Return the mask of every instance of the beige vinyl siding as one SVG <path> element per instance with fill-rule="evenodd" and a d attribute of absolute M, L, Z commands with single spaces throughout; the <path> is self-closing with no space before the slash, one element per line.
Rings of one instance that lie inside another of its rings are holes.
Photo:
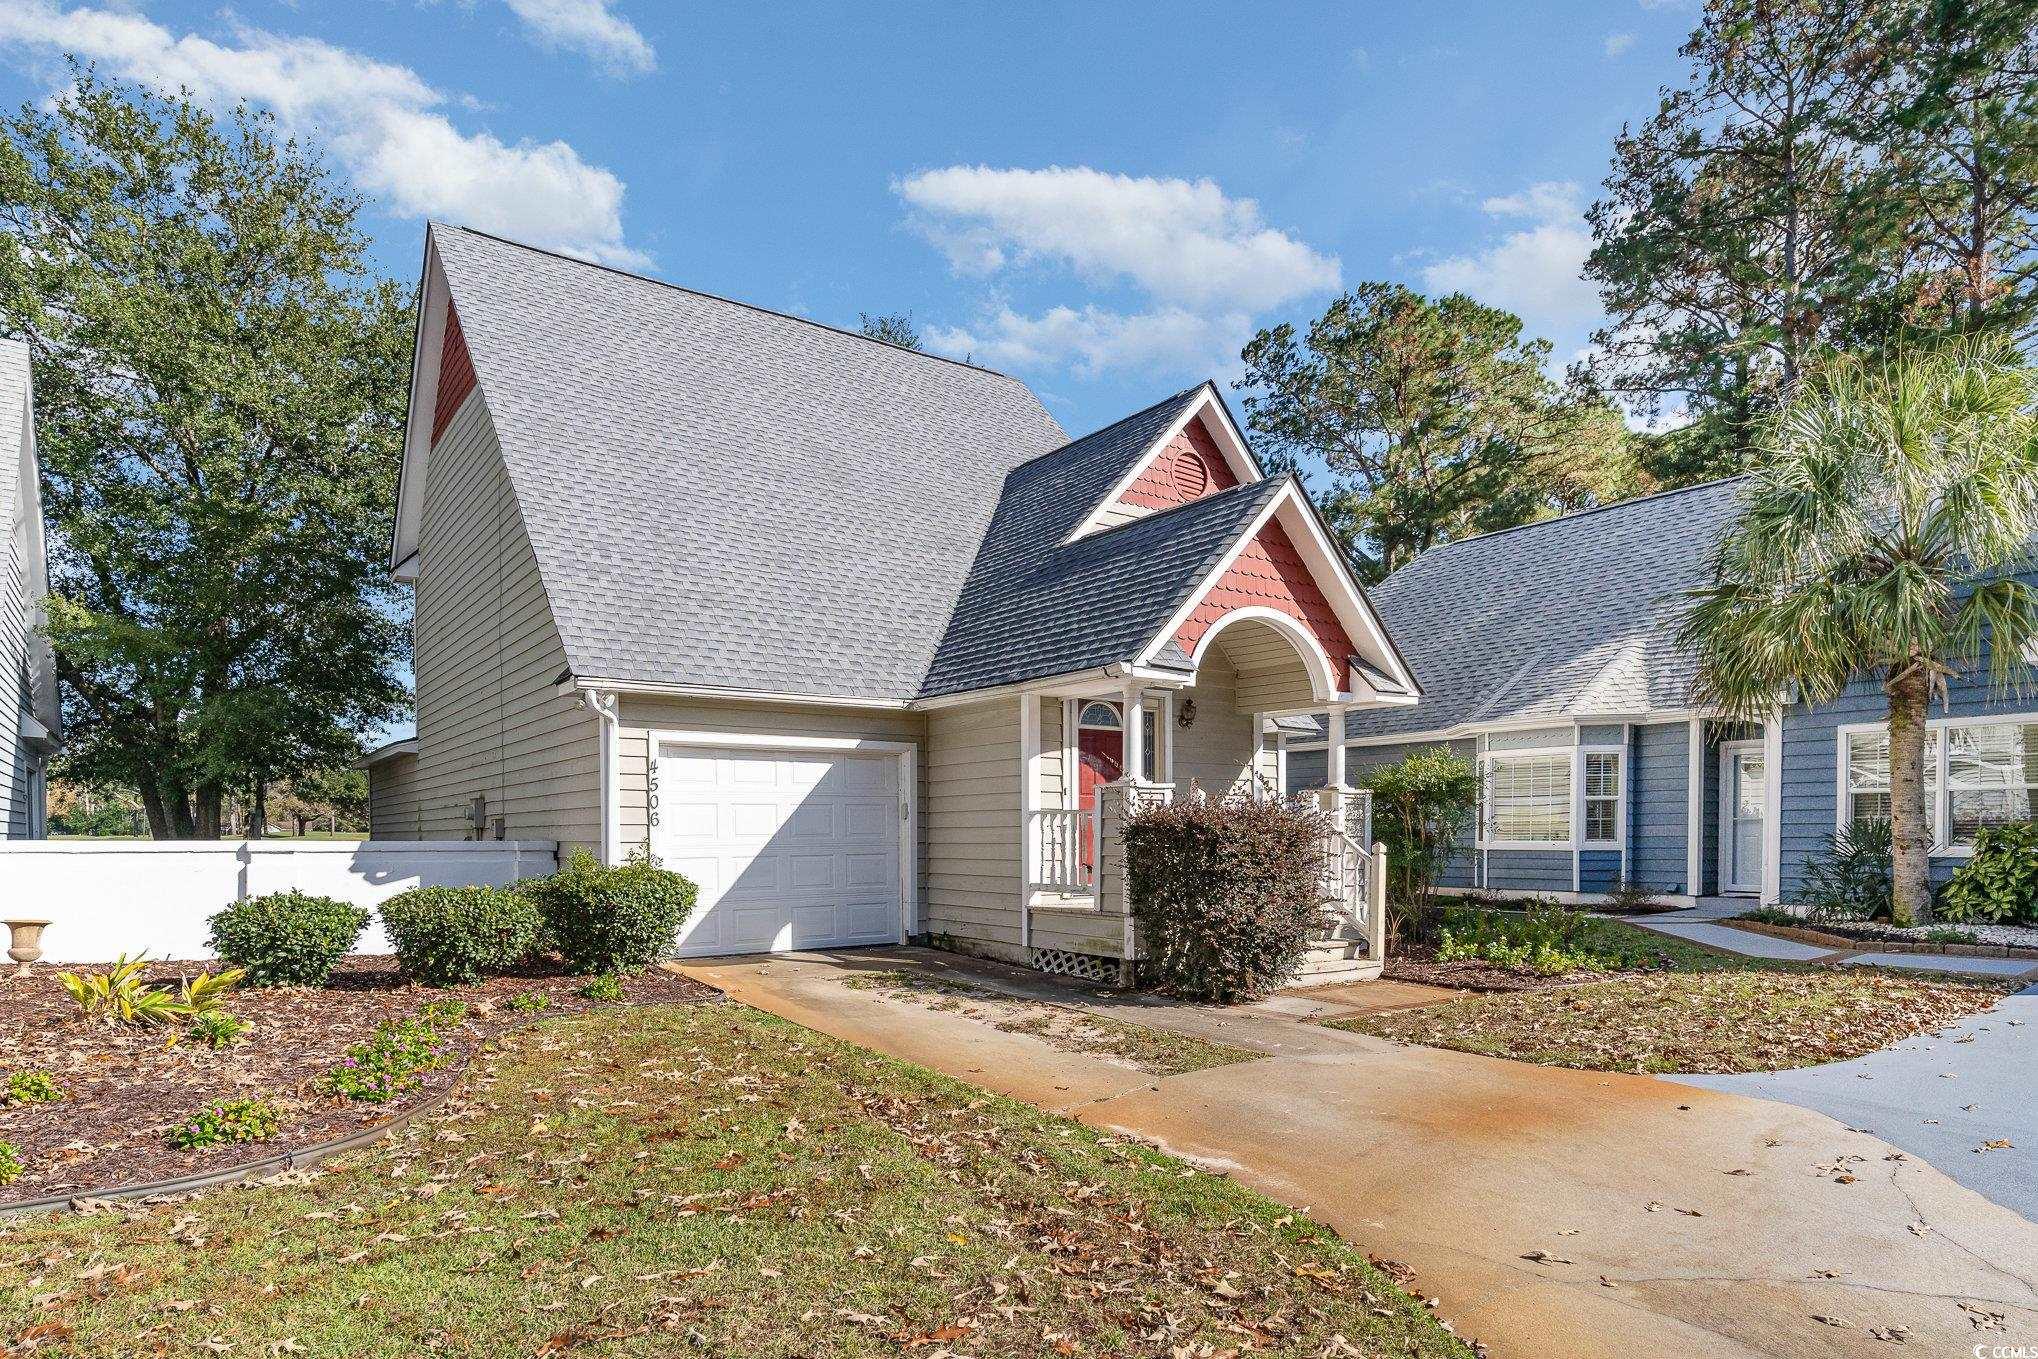
<path fill-rule="evenodd" d="M 927 778 L 921 818 L 929 862 L 922 911 L 923 928 L 964 950 L 1023 962 L 1019 908 L 1023 866 L 1020 836 L 1021 751 L 1018 698 L 1004 698 L 934 711 L 927 716 Z"/>
<path fill-rule="evenodd" d="M 1195 702 L 1196 718 L 1188 727 L 1177 726 L 1173 734 L 1176 797 L 1188 798 L 1192 779 L 1208 797 L 1221 799 L 1235 792 L 1251 791 L 1250 777 L 1256 746 L 1256 721 L 1251 710 L 1239 711 L 1237 693 L 1239 678 L 1226 645 L 1229 633 L 1215 642 L 1199 668 L 1196 684 L 1175 698 L 1176 713 L 1180 713 L 1186 700 Z"/>
<path fill-rule="evenodd" d="M 647 811 L 649 742 L 652 731 L 710 731 L 723 733 L 829 737 L 913 742 L 921 746 L 922 790 L 925 786 L 924 740 L 927 721 L 919 714 L 900 711 L 831 708 L 720 700 L 627 695 L 621 697 L 618 739 L 620 845 L 625 853 L 648 847 L 649 827 Z M 924 864 L 924 838 L 915 858 Z"/>
<path fill-rule="evenodd" d="M 416 821 L 423 838 L 472 838 L 471 798 L 486 797 L 491 836 L 494 817 L 503 816 L 507 839 L 557 839 L 563 847 L 599 848 L 599 739 L 596 721 L 577 697 L 559 695 L 555 684 L 567 663 L 484 399 L 478 392 L 465 402 L 427 458 L 414 618 L 417 700 Z"/>
<path fill-rule="evenodd" d="M 1134 521 L 1152 514 L 1154 511 L 1146 507 L 1128 504 L 1122 501 L 1117 501 L 1100 511 L 1096 518 L 1096 526 L 1091 529 L 1092 533 Z"/>
<path fill-rule="evenodd" d="M 418 756 L 413 752 L 379 760 L 368 768 L 370 836 L 374 840 L 412 840 L 424 838 L 416 782 Z"/>
<path fill-rule="evenodd" d="M 1067 760 L 1064 700 L 1058 697 L 1045 697 L 1040 700 L 1040 747 L 1038 805 L 1044 809 L 1064 809 L 1073 806 L 1076 798 L 1076 787 L 1073 768 L 1067 766 Z"/>
<path fill-rule="evenodd" d="M 1224 646 L 1237 672 L 1237 703 L 1242 710 L 1255 713 L 1308 707 L 1316 701 L 1296 645 L 1272 626 L 1256 621 L 1242 621 L 1226 629 L 1216 644 Z"/>
<path fill-rule="evenodd" d="M 21 743 L 22 718 L 31 708 L 28 667 L 31 610 L 28 598 L 32 537 L 26 515 L 26 488 L 19 483 L 33 468 L 26 468 L 28 359 L 25 346 L 10 342 L 0 349 L 0 532 L 6 533 L 4 564 L 0 564 L 0 838 L 26 838 L 33 827 L 31 812 L 35 789 L 30 751 Z"/>

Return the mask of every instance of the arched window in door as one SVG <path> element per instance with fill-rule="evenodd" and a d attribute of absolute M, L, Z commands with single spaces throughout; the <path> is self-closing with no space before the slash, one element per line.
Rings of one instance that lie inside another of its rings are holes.
<path fill-rule="evenodd" d="M 1117 708 L 1112 704 L 1105 702 L 1092 702 L 1085 705 L 1081 712 L 1078 725 L 1084 728 L 1119 731 L 1122 724 Z"/>

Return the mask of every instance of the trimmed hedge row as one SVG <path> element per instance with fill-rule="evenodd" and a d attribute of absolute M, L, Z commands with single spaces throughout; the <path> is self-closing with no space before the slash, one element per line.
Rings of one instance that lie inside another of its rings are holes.
<path fill-rule="evenodd" d="M 555 950 L 575 974 L 609 974 L 639 969 L 666 955 L 699 896 L 695 883 L 640 858 L 610 869 L 579 850 L 558 873 L 510 886 L 424 887 L 398 894 L 382 904 L 379 915 L 404 973 L 439 987 L 467 983 L 519 969 Z M 211 948 L 246 971 L 253 985 L 323 985 L 370 921 L 369 911 L 332 898 L 287 892 L 236 903 L 212 917 Z"/>

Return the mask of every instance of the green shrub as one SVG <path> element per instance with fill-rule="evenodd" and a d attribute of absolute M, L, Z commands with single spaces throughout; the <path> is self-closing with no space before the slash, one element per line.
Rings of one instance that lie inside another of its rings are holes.
<path fill-rule="evenodd" d="M 468 1008 L 465 1002 L 451 999 L 439 999 L 426 1002 L 419 1007 L 419 1018 L 432 1027 L 457 1025 L 465 1018 Z"/>
<path fill-rule="evenodd" d="M 1860 821 L 1845 829 L 1825 835 L 1824 850 L 1806 862 L 1797 899 L 1811 921 L 1886 920 L 1893 916 L 1893 845 L 1891 825 L 1886 821 Z"/>
<path fill-rule="evenodd" d="M 1957 870 L 1942 889 L 1938 909 L 1944 919 L 1956 922 L 2038 924 L 2038 824 L 2027 823 L 1983 828 L 1977 836 L 1972 856 Z"/>
<path fill-rule="evenodd" d="M 182 981 L 178 990 L 147 983 L 145 957 L 121 955 L 106 973 L 83 973 L 59 972 L 56 976 L 83 1016 L 105 1022 L 142 1026 L 162 1026 L 215 1009 L 245 975 L 236 967 L 217 974 L 206 972 Z"/>
<path fill-rule="evenodd" d="M 64 1098 L 64 1092 L 47 1073 L 39 1070 L 25 1070 L 11 1073 L 0 1090 L 0 1106 L 16 1106 L 55 1102 Z"/>
<path fill-rule="evenodd" d="M 247 1026 L 245 1021 L 225 1010 L 212 1010 L 193 1017 L 187 1031 L 190 1037 L 214 1049 L 226 1047 L 238 1039 Z"/>
<path fill-rule="evenodd" d="M 1373 795 L 1373 832 L 1388 851 L 1389 932 L 1394 938 L 1427 943 L 1435 939 L 1439 919 L 1434 888 L 1436 878 L 1456 856 L 1470 853 L 1464 841 L 1476 815 L 1480 775 L 1471 763 L 1441 747 L 1417 750 L 1394 763 L 1373 767 L 1361 779 Z"/>
<path fill-rule="evenodd" d="M 1598 923 L 1579 912 L 1559 905 L 1536 903 L 1521 912 L 1452 909 L 1445 913 L 1438 952 L 1440 961 L 1482 961 L 1509 968 L 1556 976 L 1575 971 L 1608 972 L 1661 965 L 1661 954 L 1626 928 Z"/>
<path fill-rule="evenodd" d="M 1132 906 L 1155 982 L 1179 994 L 1227 1003 L 1264 994 L 1294 974 L 1311 936 L 1321 927 L 1324 895 L 1319 844 L 1328 829 L 1326 815 L 1302 806 L 1240 799 L 1189 801 L 1144 809 L 1126 822 L 1123 833 Z"/>
<path fill-rule="evenodd" d="M 21 1158 L 17 1147 L 11 1142 L 0 1140 L 0 1186 L 10 1184 L 19 1179 L 25 1171 L 25 1166 Z"/>
<path fill-rule="evenodd" d="M 571 972 L 606 974 L 638 970 L 670 952 L 679 930 L 697 901 L 698 889 L 691 881 L 638 856 L 615 868 L 601 866 L 587 851 L 577 851 L 559 873 L 520 884 L 520 890 L 537 904 L 552 941 Z"/>
<path fill-rule="evenodd" d="M 537 907 L 528 895 L 505 887 L 420 887 L 400 894 L 381 904 L 381 919 L 403 970 L 420 981 L 439 986 L 475 982 L 490 974 L 505 972 L 522 964 L 542 945 L 544 929 Z"/>
<path fill-rule="evenodd" d="M 237 902 L 211 917 L 210 948 L 246 970 L 250 985 L 325 985 L 338 961 L 349 952 L 371 919 L 367 910 L 333 898 L 288 891 Z"/>
<path fill-rule="evenodd" d="M 266 1102 L 250 1097 L 218 1102 L 172 1127 L 168 1139 L 169 1145 L 176 1149 L 191 1150 L 223 1144 L 262 1141 L 274 1136 L 281 1122 L 274 1108 Z"/>
<path fill-rule="evenodd" d="M 326 1085 L 331 1092 L 344 1098 L 367 1103 L 384 1103 L 419 1084 L 419 1074 L 443 1064 L 448 1052 L 429 1022 L 422 1019 L 401 1019 L 384 1022 L 367 1041 L 350 1046 L 341 1064 L 327 1073 Z"/>
<path fill-rule="evenodd" d="M 511 1010 L 521 1013 L 534 1013 L 548 1007 L 551 999 L 547 994 L 537 991 L 528 991 L 512 997 L 507 1003 Z"/>
<path fill-rule="evenodd" d="M 619 1002 L 625 998 L 625 992 L 620 979 L 613 975 L 606 974 L 596 977 L 580 988 L 579 993 L 582 997 L 592 1000 L 606 1002 Z"/>

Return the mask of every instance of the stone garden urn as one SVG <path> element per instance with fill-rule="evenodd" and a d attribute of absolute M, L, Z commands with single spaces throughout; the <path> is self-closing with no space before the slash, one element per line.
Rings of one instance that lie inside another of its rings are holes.
<path fill-rule="evenodd" d="M 44 919 L 8 919 L 0 922 L 8 928 L 11 942 L 6 954 L 20 966 L 14 975 L 21 978 L 30 975 L 30 965 L 42 957 L 40 941 L 44 929 L 51 921 Z"/>

